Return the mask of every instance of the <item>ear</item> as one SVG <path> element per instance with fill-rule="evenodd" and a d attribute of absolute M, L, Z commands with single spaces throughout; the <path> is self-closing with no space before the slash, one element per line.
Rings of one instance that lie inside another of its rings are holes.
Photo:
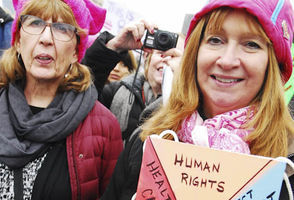
<path fill-rule="evenodd" d="M 74 63 L 78 61 L 78 54 L 76 50 L 73 54 L 72 58 L 71 62 L 72 61 L 71 63 Z"/>
<path fill-rule="evenodd" d="M 18 53 L 20 53 L 20 42 L 18 40 L 17 43 L 16 41 L 14 45 Z"/>

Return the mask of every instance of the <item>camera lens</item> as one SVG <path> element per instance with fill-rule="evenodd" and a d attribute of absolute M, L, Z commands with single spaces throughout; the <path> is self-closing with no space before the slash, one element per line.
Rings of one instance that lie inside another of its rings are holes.
<path fill-rule="evenodd" d="M 158 34 L 157 43 L 160 47 L 165 48 L 169 48 L 171 45 L 172 40 L 171 36 L 167 33 L 162 32 Z"/>

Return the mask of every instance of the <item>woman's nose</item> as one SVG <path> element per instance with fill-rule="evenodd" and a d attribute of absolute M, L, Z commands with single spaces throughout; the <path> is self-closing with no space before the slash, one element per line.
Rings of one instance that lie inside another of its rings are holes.
<path fill-rule="evenodd" d="M 240 66 L 240 58 L 239 53 L 238 46 L 233 44 L 229 44 L 225 46 L 221 52 L 219 57 L 216 62 L 218 65 L 224 69 L 229 69 L 234 68 Z"/>
<path fill-rule="evenodd" d="M 51 30 L 51 27 L 50 26 L 46 26 L 44 30 L 40 35 L 40 39 L 39 39 L 41 43 L 46 45 L 51 44 L 53 44 L 53 34 Z"/>

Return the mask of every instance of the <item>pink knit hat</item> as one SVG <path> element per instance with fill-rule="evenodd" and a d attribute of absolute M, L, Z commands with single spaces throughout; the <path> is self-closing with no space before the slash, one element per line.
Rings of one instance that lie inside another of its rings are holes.
<path fill-rule="evenodd" d="M 200 18 L 206 14 L 214 9 L 221 7 L 243 8 L 247 10 L 252 15 L 256 16 L 266 33 L 272 42 L 274 47 L 276 57 L 279 63 L 282 76 L 285 83 L 290 78 L 292 71 L 292 64 L 291 47 L 293 39 L 294 19 L 293 18 L 294 13 L 291 5 L 290 0 L 210 0 L 208 4 L 197 13 L 195 15 L 190 24 L 186 39 L 186 43 L 188 38 L 192 32 Z"/>
<path fill-rule="evenodd" d="M 79 26 L 83 29 L 88 31 L 87 35 L 83 36 L 81 34 L 80 38 L 80 42 L 78 46 L 78 59 L 80 62 L 85 53 L 87 46 L 88 39 L 88 35 L 94 35 L 100 31 L 103 26 L 105 20 L 106 14 L 106 10 L 103 8 L 99 7 L 93 3 L 89 0 L 63 0 L 72 10 L 76 20 Z M 15 19 L 12 26 L 12 39 L 11 44 L 14 45 L 16 32 L 17 32 L 17 22 L 19 18 L 19 15 L 23 9 L 25 5 L 29 0 L 13 0 L 13 4 L 16 12 L 15 13 Z"/>

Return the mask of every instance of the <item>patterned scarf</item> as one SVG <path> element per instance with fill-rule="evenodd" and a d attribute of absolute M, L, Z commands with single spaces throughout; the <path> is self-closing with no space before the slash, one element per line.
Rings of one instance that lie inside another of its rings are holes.
<path fill-rule="evenodd" d="M 215 149 L 224 150 L 241 153 L 250 154 L 249 144 L 243 139 L 250 134 L 253 130 L 253 128 L 249 130 L 241 128 L 246 123 L 248 118 L 252 120 L 253 114 L 249 107 L 245 107 L 240 109 L 224 113 L 216 116 L 210 119 L 203 120 L 197 111 L 196 111 L 182 122 L 182 127 L 177 134 L 180 141 L 201 146 L 207 146 Z"/>

